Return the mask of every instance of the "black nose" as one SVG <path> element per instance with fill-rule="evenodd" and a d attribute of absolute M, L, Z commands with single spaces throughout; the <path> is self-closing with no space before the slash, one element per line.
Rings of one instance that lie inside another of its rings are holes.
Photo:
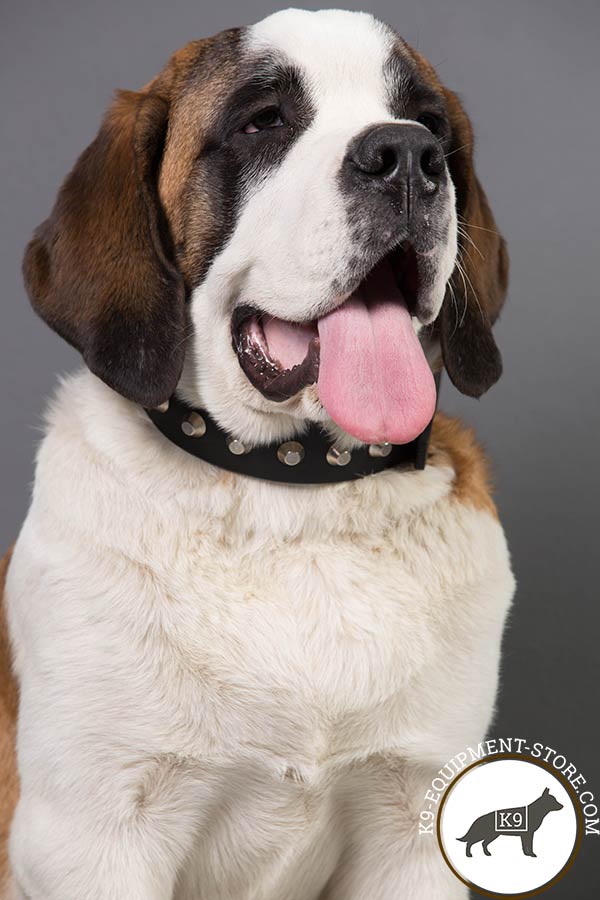
<path fill-rule="evenodd" d="M 359 135 L 349 146 L 345 162 L 347 172 L 355 183 L 359 181 L 364 188 L 365 182 L 386 192 L 405 192 L 409 202 L 411 197 L 423 200 L 433 197 L 444 182 L 446 177 L 443 151 L 441 145 L 425 127 L 416 124 L 384 124 L 373 127 Z"/>

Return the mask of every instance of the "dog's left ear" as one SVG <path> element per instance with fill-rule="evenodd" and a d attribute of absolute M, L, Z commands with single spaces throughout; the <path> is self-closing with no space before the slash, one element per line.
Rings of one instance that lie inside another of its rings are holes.
<path fill-rule="evenodd" d="M 473 132 L 468 118 L 455 94 L 445 89 L 452 130 L 452 142 L 447 155 L 447 161 L 456 191 L 457 212 L 459 219 L 459 262 L 450 280 L 452 288 L 447 290 L 438 321 L 444 365 L 453 383 L 462 393 L 479 398 L 498 380 L 502 372 L 502 359 L 492 333 L 492 327 L 504 303 L 508 279 L 508 257 L 505 241 L 499 233 L 484 191 L 476 175 L 473 162 Z"/>
<path fill-rule="evenodd" d="M 120 92 L 105 117 L 95 141 L 82 154 L 61 188 L 51 216 L 37 229 L 26 250 L 23 267 L 25 282 L 33 307 L 50 326 L 81 352 L 90 370 L 123 396 L 149 408 L 160 404 L 172 394 L 182 371 L 185 339 L 185 290 L 182 276 L 175 265 L 169 227 L 158 196 L 157 178 L 169 117 L 169 100 L 152 86 L 141 92 Z"/>

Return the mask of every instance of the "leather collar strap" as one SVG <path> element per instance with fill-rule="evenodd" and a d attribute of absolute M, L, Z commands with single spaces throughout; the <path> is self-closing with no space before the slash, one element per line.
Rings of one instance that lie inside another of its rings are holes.
<path fill-rule="evenodd" d="M 219 427 L 206 411 L 193 408 L 173 397 L 166 408 L 146 410 L 148 416 L 165 437 L 184 451 L 215 466 L 240 474 L 271 481 L 295 484 L 319 484 L 345 482 L 396 467 L 425 469 L 431 426 L 431 422 L 421 435 L 409 444 L 399 445 L 386 444 L 365 446 L 346 452 L 338 450 L 324 431 L 315 425 L 295 440 L 248 448 Z M 439 396 L 439 376 L 436 376 L 436 387 Z"/>

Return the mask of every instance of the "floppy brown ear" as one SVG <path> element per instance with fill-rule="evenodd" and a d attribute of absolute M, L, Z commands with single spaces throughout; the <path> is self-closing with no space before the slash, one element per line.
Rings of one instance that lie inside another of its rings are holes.
<path fill-rule="evenodd" d="M 451 288 L 447 291 L 438 321 L 444 365 L 454 385 L 464 394 L 478 398 L 498 380 L 502 372 L 502 360 L 492 332 L 492 327 L 504 302 L 508 279 L 508 256 L 505 242 L 499 233 L 485 194 L 475 173 L 473 162 L 473 135 L 470 123 L 456 95 L 445 90 L 452 128 L 452 142 L 447 158 L 457 197 L 457 210 L 459 217 L 459 261 L 450 280 Z"/>
<path fill-rule="evenodd" d="M 169 228 L 158 198 L 157 175 L 168 122 L 169 102 L 156 92 L 120 92 L 109 110 L 93 143 L 84 151 L 62 187 L 50 217 L 38 228 L 26 249 L 23 267 L 25 282 L 33 307 L 51 327 L 80 351 L 92 372 L 127 398 L 148 407 L 157 406 L 172 394 L 182 371 L 185 333 L 185 291 L 182 276 L 174 265 Z"/>

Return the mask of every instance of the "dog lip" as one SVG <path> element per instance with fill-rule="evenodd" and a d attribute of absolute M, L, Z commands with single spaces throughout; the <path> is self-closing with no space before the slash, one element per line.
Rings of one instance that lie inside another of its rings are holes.
<path fill-rule="evenodd" d="M 232 334 L 237 331 L 246 320 L 253 316 L 260 316 L 263 314 L 259 309 L 246 304 L 244 304 L 235 308 L 232 314 L 231 325 Z"/>
<path fill-rule="evenodd" d="M 408 309 L 412 316 L 419 318 L 419 302 L 422 285 L 422 274 L 420 258 L 421 254 L 410 240 L 405 240 L 395 248 L 387 254 L 398 287 L 401 291 Z"/>
<path fill-rule="evenodd" d="M 261 346 L 251 339 L 245 326 L 255 317 L 259 321 L 264 313 L 253 307 L 244 304 L 234 311 L 231 322 L 232 346 L 237 355 L 241 367 L 251 384 L 268 399 L 277 402 L 283 402 L 296 394 L 303 388 L 316 382 L 318 378 L 320 356 L 319 339 L 316 334 L 310 341 L 304 360 L 290 368 L 284 368 L 268 357 Z"/>

